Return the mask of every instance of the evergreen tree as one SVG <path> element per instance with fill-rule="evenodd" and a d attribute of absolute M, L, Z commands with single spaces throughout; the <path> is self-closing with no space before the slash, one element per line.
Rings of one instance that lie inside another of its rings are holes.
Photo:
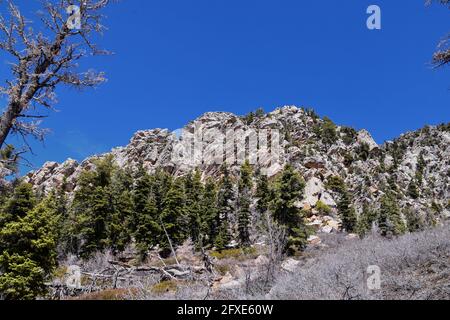
<path fill-rule="evenodd" d="M 122 252 L 131 241 L 131 236 L 132 230 L 131 225 L 134 212 L 134 207 L 132 193 L 133 181 L 132 176 L 130 171 L 126 169 L 125 170 L 117 168 L 113 173 L 111 181 L 111 194 L 112 208 L 111 215 L 107 223 L 108 243 L 108 247 L 111 248 L 114 254 Z"/>
<path fill-rule="evenodd" d="M 139 225 L 142 221 L 141 216 L 144 215 L 147 209 L 148 202 L 151 195 L 153 186 L 151 177 L 145 170 L 141 164 L 138 170 L 138 172 L 132 194 L 133 202 L 133 213 L 132 218 L 130 223 L 131 231 L 135 234 L 140 227 Z"/>
<path fill-rule="evenodd" d="M 130 222 L 133 215 L 133 205 L 132 196 L 130 191 L 126 190 L 121 193 L 113 195 L 113 207 L 112 214 L 109 220 L 107 225 L 108 239 L 108 247 L 111 248 L 113 253 L 116 254 L 125 250 L 126 246 L 131 242 L 131 231 Z"/>
<path fill-rule="evenodd" d="M 256 195 L 255 195 L 258 200 L 257 201 L 256 205 L 256 209 L 258 213 L 263 214 L 268 210 L 270 201 L 271 201 L 271 191 L 269 188 L 269 184 L 268 180 L 267 175 L 260 175 L 257 184 Z"/>
<path fill-rule="evenodd" d="M 350 193 L 346 190 L 341 194 L 341 198 L 337 205 L 338 211 L 342 221 L 342 225 L 343 229 L 350 233 L 354 232 L 356 228 L 357 220 L 357 216 L 355 210 L 352 206 Z"/>
<path fill-rule="evenodd" d="M 413 178 L 410 183 L 408 187 L 408 188 L 407 192 L 410 197 L 414 199 L 418 199 L 420 195 L 419 192 L 419 190 L 417 184 L 416 179 Z"/>
<path fill-rule="evenodd" d="M 411 207 L 407 207 L 404 211 L 404 215 L 406 219 L 407 224 L 407 228 L 410 233 L 424 230 L 425 224 L 425 223 L 418 213 L 416 213 Z"/>
<path fill-rule="evenodd" d="M 3 220 L 0 224 L 0 298 L 16 300 L 20 299 L 29 300 L 45 294 L 46 290 L 45 282 L 56 266 L 56 228 L 58 223 L 54 198 L 50 197 L 44 200 L 34 208 L 29 185 L 20 184 L 10 202 L 11 206 L 6 209 L 6 215 L 11 218 L 7 221 Z M 18 198 L 19 194 L 23 196 L 18 207 Z M 20 215 L 12 215 L 13 210 L 16 214 L 20 211 Z"/>
<path fill-rule="evenodd" d="M 92 192 L 92 197 L 90 203 L 91 206 L 89 210 L 85 212 L 80 221 L 82 239 L 83 239 L 81 247 L 81 256 L 86 258 L 97 251 L 103 251 L 107 246 L 108 233 L 107 230 L 107 223 L 112 213 L 112 210 L 110 200 L 110 196 L 108 190 L 104 187 L 97 186 Z"/>
<path fill-rule="evenodd" d="M 222 178 L 218 195 L 218 208 L 217 235 L 215 241 L 215 246 L 219 251 L 224 249 L 226 245 L 230 242 L 231 236 L 229 230 L 229 215 L 233 213 L 235 209 L 234 206 L 234 202 L 235 198 L 232 181 L 227 167 L 225 163 L 221 168 L 222 174 Z"/>
<path fill-rule="evenodd" d="M 301 209 L 297 207 L 296 202 L 302 198 L 305 185 L 304 181 L 291 165 L 286 165 L 281 176 L 275 185 L 275 192 L 273 201 L 271 203 L 271 208 L 275 221 L 286 228 L 288 239 L 286 251 L 290 254 L 292 254 L 297 250 L 302 250 L 306 245 L 308 234 L 307 229 L 304 222 L 304 218 Z"/>
<path fill-rule="evenodd" d="M 386 193 L 381 199 L 379 218 L 379 226 L 382 236 L 394 236 L 403 234 L 407 230 L 401 217 L 400 209 L 398 207 L 396 199 L 392 193 Z"/>
<path fill-rule="evenodd" d="M 142 260 L 147 256 L 147 253 L 150 248 L 158 244 L 161 240 L 163 235 L 161 226 L 159 220 L 159 215 L 154 198 L 151 195 L 147 200 L 145 206 L 139 214 L 137 228 L 135 233 L 136 245 L 139 252 Z"/>
<path fill-rule="evenodd" d="M 250 233 L 249 228 L 251 212 L 250 213 L 251 197 L 251 192 L 253 184 L 252 179 L 252 169 L 249 162 L 245 161 L 241 168 L 240 172 L 239 189 L 239 197 L 238 202 L 239 206 L 238 217 L 238 232 L 240 244 L 245 247 L 250 246 Z"/>
<path fill-rule="evenodd" d="M 159 210 L 158 210 L 154 194 L 155 184 L 155 179 L 146 172 L 142 165 L 140 165 L 136 181 L 133 192 L 133 220 L 131 224 L 134 236 L 136 240 L 136 245 L 142 259 L 144 259 L 149 249 L 153 246 L 159 243 L 162 235 L 162 231 L 159 219 Z"/>
<path fill-rule="evenodd" d="M 186 220 L 186 213 L 184 191 L 183 184 L 181 179 L 177 179 L 172 184 L 164 200 L 164 208 L 160 217 L 161 226 L 164 232 L 160 244 L 162 249 L 166 251 L 170 249 L 170 244 L 174 248 L 182 243 L 186 238 L 185 230 Z"/>
<path fill-rule="evenodd" d="M 200 209 L 203 214 L 203 218 L 201 226 L 201 232 L 203 245 L 214 245 L 214 240 L 218 233 L 218 226 L 217 224 L 218 220 L 217 197 L 217 188 L 216 184 L 212 178 L 208 178 L 205 184 L 202 198 L 200 206 Z"/>
<path fill-rule="evenodd" d="M 420 184 L 421 186 L 423 181 L 423 177 L 426 167 L 426 162 L 424 158 L 424 151 L 421 151 L 418 158 L 417 162 L 416 171 L 416 179 L 420 187 Z"/>
<path fill-rule="evenodd" d="M 97 250 L 101 251 L 107 248 L 108 244 L 108 224 L 114 212 L 111 183 L 114 172 L 117 170 L 111 155 L 95 161 L 95 171 L 84 171 L 79 178 L 78 188 L 75 193 L 71 208 L 71 213 L 72 217 L 76 222 L 74 233 L 75 239 L 71 239 L 71 247 L 76 248 L 80 253 L 82 257 L 87 258 Z"/>
<path fill-rule="evenodd" d="M 0 225 L 8 222 L 15 219 L 24 217 L 35 205 L 36 201 L 32 188 L 31 184 L 20 183 L 14 190 L 12 197 L 7 201 L 5 209 L 3 213 L 0 217 Z"/>
<path fill-rule="evenodd" d="M 372 229 L 374 223 L 377 219 L 376 212 L 369 207 L 368 203 L 364 203 L 362 211 L 358 220 L 357 226 L 356 230 L 359 236 L 362 237 L 366 236 Z"/>
<path fill-rule="evenodd" d="M 188 218 L 188 224 L 187 231 L 196 247 L 201 247 L 202 245 L 201 225 L 204 218 L 204 213 L 201 209 L 201 202 L 203 194 L 203 185 L 201 181 L 201 174 L 199 170 L 196 170 L 193 175 L 189 173 L 185 178 L 186 206 Z"/>
<path fill-rule="evenodd" d="M 322 140 L 326 145 L 331 145 L 336 142 L 338 137 L 337 132 L 337 128 L 333 121 L 328 118 L 329 117 L 324 117 L 323 119 L 323 123 L 321 124 L 320 133 Z"/>
<path fill-rule="evenodd" d="M 167 195 L 172 186 L 173 180 L 169 174 L 162 170 L 158 169 L 152 177 L 152 191 L 158 212 L 162 212 L 164 209 L 164 202 Z"/>

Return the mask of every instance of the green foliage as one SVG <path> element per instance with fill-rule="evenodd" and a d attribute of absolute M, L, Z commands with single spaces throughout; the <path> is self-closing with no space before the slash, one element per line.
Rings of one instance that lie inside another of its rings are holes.
<path fill-rule="evenodd" d="M 367 203 L 363 203 L 363 208 L 358 220 L 356 230 L 357 234 L 361 237 L 363 237 L 367 235 L 372 229 L 373 225 L 377 220 L 377 215 L 376 211 L 371 208 L 370 207 Z"/>
<path fill-rule="evenodd" d="M 255 116 L 256 118 L 260 118 L 264 116 L 265 114 L 265 113 L 264 109 L 260 107 L 261 108 L 258 108 L 255 112 Z"/>
<path fill-rule="evenodd" d="M 382 236 L 395 236 L 400 235 L 405 233 L 406 227 L 402 219 L 400 211 L 398 207 L 397 200 L 392 193 L 386 193 L 381 199 L 380 210 L 379 214 L 378 223 Z"/>
<path fill-rule="evenodd" d="M 347 145 L 349 145 L 356 141 L 357 133 L 355 129 L 350 127 L 345 127 L 345 126 L 341 128 L 341 132 L 343 133 L 343 142 Z"/>
<path fill-rule="evenodd" d="M 332 209 L 327 205 L 323 202 L 319 200 L 316 204 L 315 207 L 316 210 L 318 211 L 319 215 L 327 215 L 331 213 Z"/>
<path fill-rule="evenodd" d="M 217 193 L 217 187 L 213 179 L 209 178 L 205 184 L 203 196 L 200 205 L 203 218 L 201 226 L 201 232 L 203 245 L 213 245 L 216 237 L 218 233 L 218 222 Z"/>
<path fill-rule="evenodd" d="M 30 185 L 21 184 L 16 189 L 13 196 L 4 212 L 9 219 L 0 221 L 0 271 L 0 295 L 5 299 L 21 299 L 28 300 L 33 299 L 46 293 L 45 281 L 57 266 L 56 255 L 58 215 L 56 213 L 56 205 L 53 197 L 47 198 L 35 206 Z M 13 212 L 20 213 L 15 216 Z M 24 198 L 19 200 L 20 195 Z"/>
<path fill-rule="evenodd" d="M 420 195 L 417 183 L 418 182 L 414 179 L 412 179 L 408 187 L 407 193 L 408 195 L 409 196 L 414 199 L 418 199 Z"/>
<path fill-rule="evenodd" d="M 224 249 L 229 242 L 231 237 L 229 230 L 229 214 L 235 211 L 235 197 L 233 188 L 233 184 L 226 164 L 224 164 L 221 169 L 222 173 L 222 178 L 218 195 L 218 219 L 217 226 L 218 232 L 215 241 L 215 246 L 220 250 Z"/>
<path fill-rule="evenodd" d="M 357 147 L 356 152 L 360 160 L 366 161 L 369 159 L 370 155 L 370 146 L 366 143 L 362 143 Z"/>
<path fill-rule="evenodd" d="M 307 229 L 304 222 L 304 218 L 301 209 L 297 207 L 296 202 L 302 198 L 305 185 L 304 181 L 291 165 L 286 165 L 280 177 L 275 185 L 274 196 L 270 206 L 275 221 L 285 228 L 287 233 L 288 239 L 286 250 L 290 255 L 296 252 L 294 251 L 302 250 L 306 245 L 306 241 L 308 236 Z"/>
<path fill-rule="evenodd" d="M 201 174 L 199 170 L 196 170 L 193 175 L 189 174 L 185 177 L 184 181 L 184 185 L 186 192 L 186 207 L 188 218 L 188 231 L 193 241 L 197 247 L 201 247 L 203 245 L 202 241 L 203 236 L 201 233 L 202 228 L 202 224 L 204 220 L 204 213 L 202 210 L 201 203 L 203 195 L 203 185 L 201 181 Z"/>
<path fill-rule="evenodd" d="M 248 114 L 244 116 L 244 122 L 248 125 L 249 125 L 253 123 L 255 119 L 255 115 L 254 112 L 249 112 Z"/>
<path fill-rule="evenodd" d="M 220 260 L 229 259 L 239 259 L 253 257 L 254 259 L 257 255 L 257 251 L 255 248 L 251 247 L 247 247 L 245 248 L 239 248 L 229 249 L 218 251 L 214 251 L 210 253 L 211 256 L 215 258 Z"/>
<path fill-rule="evenodd" d="M 79 179 L 77 190 L 69 210 L 68 224 L 73 226 L 67 228 L 67 249 L 86 258 L 95 252 L 110 249 L 115 253 L 122 252 L 131 241 L 131 235 L 136 226 L 133 208 L 132 179 L 130 172 L 118 168 L 114 163 L 112 157 L 105 157 L 94 162 L 97 168 L 93 171 L 83 171 Z"/>
<path fill-rule="evenodd" d="M 178 283 L 174 280 L 171 280 L 167 281 L 163 281 L 156 284 L 152 287 L 151 291 L 155 294 L 159 294 L 161 295 L 169 292 L 173 292 L 177 291 L 178 285 Z"/>
<path fill-rule="evenodd" d="M 268 210 L 270 201 L 272 200 L 272 196 L 271 198 L 272 193 L 269 187 L 269 182 L 267 176 L 268 175 L 260 175 L 257 184 L 256 195 L 255 195 L 258 200 L 257 201 L 256 206 L 256 210 L 261 214 L 265 213 Z"/>
<path fill-rule="evenodd" d="M 342 192 L 340 201 L 338 203 L 338 212 L 340 216 L 342 221 L 342 225 L 343 229 L 350 233 L 355 232 L 357 223 L 357 216 L 355 210 L 352 206 L 352 201 L 350 193 L 346 190 Z"/>
<path fill-rule="evenodd" d="M 424 173 L 425 173 L 426 165 L 426 161 L 425 161 L 423 156 L 424 154 L 423 150 L 422 152 L 420 152 L 417 162 L 416 171 L 415 177 L 419 185 L 422 185 Z"/>
<path fill-rule="evenodd" d="M 10 173 L 14 174 L 18 172 L 18 162 L 19 158 L 18 158 L 16 150 L 14 146 L 10 144 L 8 144 L 2 149 L 0 149 L 0 158 L 1 164 L 2 164 L 4 169 L 5 169 L 11 172 Z"/>
<path fill-rule="evenodd" d="M 406 219 L 408 231 L 412 233 L 413 232 L 423 231 L 425 227 L 425 223 L 421 216 L 410 207 L 406 207 L 404 211 L 404 215 Z"/>
<path fill-rule="evenodd" d="M 345 152 L 343 156 L 344 156 L 344 160 L 343 162 L 346 167 L 350 167 L 354 161 L 355 160 L 352 155 L 348 152 Z"/>
<path fill-rule="evenodd" d="M 315 130 L 316 134 L 320 137 L 322 141 L 325 145 L 329 146 L 333 144 L 337 141 L 338 137 L 337 130 L 337 126 L 328 117 L 324 117 L 322 122 L 318 124 L 315 128 Z"/>
<path fill-rule="evenodd" d="M 18 217 L 23 217 L 33 208 L 36 203 L 36 200 L 32 188 L 31 184 L 19 184 L 15 189 L 11 198 L 7 202 L 3 213 L 0 218 L 0 223 L 5 223 L 17 218 Z"/>
<path fill-rule="evenodd" d="M 341 177 L 337 176 L 333 176 L 329 177 L 325 185 L 326 188 L 333 191 L 338 193 L 342 193 L 346 190 L 346 186 L 344 181 Z"/>
<path fill-rule="evenodd" d="M 231 238 L 231 236 L 229 230 L 229 224 L 227 220 L 222 220 L 219 225 L 218 228 L 218 232 L 215 238 L 214 244 L 216 248 L 216 250 L 220 252 L 225 249 L 230 242 Z"/>
<path fill-rule="evenodd" d="M 239 241 L 242 246 L 246 247 L 250 245 L 250 233 L 249 228 L 251 211 L 250 213 L 252 184 L 252 169 L 248 161 L 245 161 L 240 170 L 239 190 L 238 207 L 239 207 L 238 214 L 238 227 Z"/>
<path fill-rule="evenodd" d="M 172 184 L 164 200 L 164 208 L 160 216 L 160 222 L 165 234 L 160 241 L 160 245 L 163 250 L 170 250 L 170 244 L 175 247 L 181 244 L 186 238 L 187 233 L 184 227 L 187 223 L 187 219 L 185 207 L 184 187 L 182 179 L 177 179 Z"/>

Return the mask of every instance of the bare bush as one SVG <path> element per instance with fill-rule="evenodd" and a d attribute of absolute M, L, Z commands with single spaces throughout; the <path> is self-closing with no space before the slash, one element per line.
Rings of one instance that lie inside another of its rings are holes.
<path fill-rule="evenodd" d="M 450 230 L 446 227 L 426 231 L 419 233 L 406 235 L 393 240 L 389 240 L 372 235 L 366 239 L 349 242 L 332 252 L 328 252 L 307 263 L 295 273 L 281 276 L 277 281 L 267 298 L 275 299 L 301 300 L 306 299 L 318 300 L 327 299 L 333 300 L 349 299 L 449 299 L 450 280 L 448 264 L 450 256 Z M 381 290 L 369 290 L 367 284 L 367 267 L 377 265 L 381 270 Z"/>

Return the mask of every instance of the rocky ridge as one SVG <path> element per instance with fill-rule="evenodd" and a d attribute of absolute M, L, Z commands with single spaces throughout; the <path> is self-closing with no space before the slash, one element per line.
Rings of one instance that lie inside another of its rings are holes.
<path fill-rule="evenodd" d="M 440 216 L 444 218 L 450 216 L 450 125 L 428 126 L 420 130 L 404 134 L 395 140 L 378 146 L 367 130 L 356 131 L 346 126 L 334 126 L 336 136 L 331 139 L 323 133 L 330 121 L 325 119 L 320 119 L 313 111 L 293 106 L 286 106 L 269 113 L 250 117 L 241 117 L 230 113 L 218 112 L 210 112 L 189 123 L 182 131 L 193 137 L 200 129 L 203 133 L 203 163 L 174 160 L 174 154 L 179 155 L 178 150 L 190 150 L 192 144 L 191 140 L 165 129 L 157 129 L 137 132 L 127 146 L 113 149 L 110 153 L 93 156 L 79 163 L 70 159 L 61 164 L 54 162 L 47 162 L 42 168 L 27 175 L 25 181 L 31 183 L 37 191 L 46 193 L 55 188 L 66 187 L 66 192 L 71 193 L 76 190 L 78 178 L 81 172 L 95 167 L 95 160 L 110 154 L 119 166 L 135 170 L 141 162 L 150 173 L 159 168 L 179 177 L 199 166 L 205 177 L 218 175 L 220 165 L 213 162 L 216 135 L 207 132 L 242 132 L 266 130 L 278 130 L 280 137 L 280 145 L 279 160 L 277 164 L 270 163 L 270 156 L 264 153 L 260 154 L 260 161 L 256 167 L 259 171 L 266 169 L 269 176 L 276 176 L 286 163 L 292 164 L 302 175 L 306 182 L 305 195 L 303 199 L 299 199 L 298 205 L 315 213 L 315 207 L 319 200 L 331 208 L 336 208 L 337 195 L 326 186 L 331 176 L 339 176 L 344 180 L 352 193 L 355 207 L 360 210 L 364 202 L 373 202 L 380 198 L 386 185 L 394 184 L 398 191 L 400 205 L 411 207 L 424 216 L 431 210 L 439 209 Z M 418 195 L 413 197 L 408 192 L 409 186 L 417 176 L 419 164 L 422 178 L 418 187 Z M 239 169 L 239 163 L 233 163 L 230 167 L 232 172 L 237 173 Z M 320 229 L 330 230 L 326 221 L 321 221 Z"/>

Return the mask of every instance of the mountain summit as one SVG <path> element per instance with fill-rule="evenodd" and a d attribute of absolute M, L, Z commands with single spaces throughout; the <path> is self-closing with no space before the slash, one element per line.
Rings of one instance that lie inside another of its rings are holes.
<path fill-rule="evenodd" d="M 357 131 L 349 127 L 336 125 L 326 117 L 322 119 L 312 110 L 290 106 L 285 106 L 267 114 L 261 111 L 242 116 L 221 112 L 207 112 L 175 133 L 165 129 L 157 129 L 136 132 L 127 146 L 113 149 L 110 153 L 93 156 L 79 163 L 71 159 L 61 164 L 49 161 L 39 170 L 29 173 L 25 178 L 37 191 L 46 193 L 55 188 L 64 187 L 66 192 L 71 193 L 77 188 L 77 181 L 81 171 L 95 168 L 95 160 L 110 155 L 120 167 L 136 170 L 140 163 L 151 173 L 160 168 L 174 176 L 182 176 L 197 168 L 201 170 L 203 178 L 216 177 L 220 174 L 220 161 L 231 151 L 233 162 L 226 159 L 232 174 L 237 174 L 243 159 L 255 156 L 254 168 L 258 171 L 265 171 L 269 177 L 277 176 L 285 164 L 291 164 L 306 180 L 305 196 L 297 203 L 307 210 L 314 209 L 318 203 L 336 207 L 336 192 L 331 185 L 337 176 L 345 182 L 353 196 L 354 206 L 361 211 L 364 204 L 379 201 L 387 185 L 396 190 L 400 206 L 409 208 L 425 218 L 432 213 L 442 217 L 450 216 L 450 124 L 435 126 L 427 126 L 417 131 L 407 133 L 394 140 L 378 145 L 367 130 Z M 252 135 L 265 136 L 268 147 L 266 151 L 261 149 L 261 141 L 256 141 L 258 157 L 251 154 Z M 231 149 L 226 147 L 230 136 L 236 141 L 242 139 L 241 151 L 233 144 Z M 279 142 L 274 161 L 274 150 L 269 150 L 275 140 Z"/>

